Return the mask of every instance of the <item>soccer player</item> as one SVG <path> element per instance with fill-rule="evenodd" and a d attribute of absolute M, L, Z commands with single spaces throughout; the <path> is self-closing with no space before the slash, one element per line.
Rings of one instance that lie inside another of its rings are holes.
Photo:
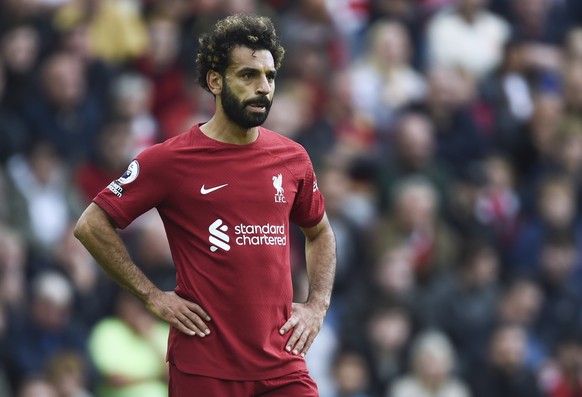
<path fill-rule="evenodd" d="M 96 196 L 78 221 L 75 234 L 112 278 L 144 302 L 151 312 L 171 324 L 167 359 L 170 365 L 170 397 L 318 396 L 317 387 L 307 372 L 304 357 L 320 329 L 329 304 L 335 271 L 335 242 L 309 157 L 300 145 L 260 126 L 266 120 L 274 94 L 275 78 L 284 53 L 271 21 L 266 17 L 235 15 L 219 21 L 211 31 L 201 36 L 197 59 L 200 85 L 214 95 L 217 110 L 208 122 L 193 126 L 189 131 L 145 150 L 130 163 L 126 172 Z M 130 258 L 116 230 L 125 227 L 141 214 L 155 207 L 163 220 L 177 271 L 177 286 L 174 292 L 164 292 L 155 287 Z M 305 234 L 309 294 L 306 303 L 292 303 L 289 234 L 290 221 L 298 225 Z"/>

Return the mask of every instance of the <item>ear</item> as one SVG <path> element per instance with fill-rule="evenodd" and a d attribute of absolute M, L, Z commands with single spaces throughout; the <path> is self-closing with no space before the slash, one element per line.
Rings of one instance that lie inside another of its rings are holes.
<path fill-rule="evenodd" d="M 221 94 L 222 90 L 223 78 L 221 74 L 215 71 L 211 70 L 210 69 L 207 73 L 206 79 L 210 92 L 216 96 Z"/>

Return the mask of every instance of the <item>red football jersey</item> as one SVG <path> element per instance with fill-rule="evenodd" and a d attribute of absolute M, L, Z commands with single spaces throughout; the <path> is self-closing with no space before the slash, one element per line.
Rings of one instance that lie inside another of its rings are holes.
<path fill-rule="evenodd" d="M 303 147 L 289 139 L 261 127 L 257 140 L 251 144 L 241 145 L 223 143 L 205 136 L 197 125 L 191 130 L 145 150 L 132 162 L 124 175 L 112 183 L 93 200 L 109 214 L 120 228 L 124 228 L 141 214 L 153 207 L 157 208 L 165 227 L 177 272 L 177 294 L 202 306 L 213 319 L 208 324 L 212 334 L 203 338 L 186 335 L 172 328 L 169 340 L 168 359 L 185 372 L 231 380 L 249 380 L 275 378 L 306 367 L 303 359 L 283 350 L 290 334 L 282 336 L 277 332 L 290 316 L 293 293 L 290 268 L 289 221 L 304 227 L 316 226 L 324 215 L 324 201 L 317 185 L 311 162 Z"/>

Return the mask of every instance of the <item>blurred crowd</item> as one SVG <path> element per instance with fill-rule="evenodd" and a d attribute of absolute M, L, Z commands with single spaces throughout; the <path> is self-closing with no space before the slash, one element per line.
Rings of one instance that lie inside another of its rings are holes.
<path fill-rule="evenodd" d="M 94 196 L 111 181 L 120 177 L 133 157 L 146 147 L 181 133 L 213 115 L 213 97 L 197 86 L 193 65 L 198 35 L 227 14 L 251 12 L 271 16 L 287 50 L 267 126 L 303 144 L 312 158 L 338 244 L 338 268 L 332 307 L 306 361 L 323 397 L 570 397 L 582 395 L 582 134 L 582 1 L 572 0 L 3 0 L 0 4 L 0 397 L 166 397 L 167 375 L 164 357 L 168 327 L 149 315 L 141 303 L 114 285 L 70 232 L 76 220 Z M 163 289 L 173 289 L 176 277 L 163 227 L 156 212 L 148 212 L 121 233 L 136 263 Z M 307 284 L 300 231 L 294 229 L 291 249 L 296 300 L 305 299 Z"/>

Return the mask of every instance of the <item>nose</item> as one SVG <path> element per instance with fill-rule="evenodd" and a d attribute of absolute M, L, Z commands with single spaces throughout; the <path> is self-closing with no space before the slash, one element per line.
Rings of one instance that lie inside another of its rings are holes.
<path fill-rule="evenodd" d="M 256 94 L 265 95 L 269 94 L 270 93 L 272 88 L 270 83 L 269 80 L 266 75 L 263 75 L 259 80 L 258 85 L 256 90 Z"/>

